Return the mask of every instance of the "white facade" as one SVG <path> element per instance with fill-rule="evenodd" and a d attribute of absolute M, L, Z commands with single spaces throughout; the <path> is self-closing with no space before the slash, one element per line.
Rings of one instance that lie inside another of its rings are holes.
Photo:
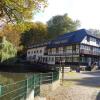
<path fill-rule="evenodd" d="M 50 64 L 55 64 L 55 56 L 47 56 L 47 63 Z"/>
<path fill-rule="evenodd" d="M 72 46 L 65 46 L 65 48 L 63 47 L 51 48 L 48 49 L 48 55 L 54 55 L 61 54 L 65 54 L 70 53 L 71 55 L 72 51 Z M 79 51 L 79 48 L 78 49 Z"/>
<path fill-rule="evenodd" d="M 98 42 L 97 42 L 96 38 L 90 37 L 89 38 L 89 42 L 86 35 L 84 39 L 83 39 L 81 43 L 93 46 L 100 47 L 100 43 Z"/>
<path fill-rule="evenodd" d="M 46 55 L 48 56 L 45 55 L 46 47 L 35 47 L 37 48 L 28 49 L 27 52 L 27 60 L 32 61 L 38 61 L 40 58 L 41 62 L 51 64 L 55 64 L 55 56 L 50 56 Z M 52 51 L 52 53 L 53 53 L 53 52 Z"/>
<path fill-rule="evenodd" d="M 44 56 L 45 51 L 46 47 L 35 47 L 37 48 L 28 49 L 27 52 L 27 60 L 34 60 L 34 57 L 37 61 L 39 56 L 40 57 Z"/>
<path fill-rule="evenodd" d="M 90 36 L 86 35 L 88 36 L 85 36 L 81 43 L 73 45 L 74 44 L 70 45 L 63 46 L 53 47 L 51 48 L 50 46 L 50 48 L 46 46 L 37 46 L 27 50 L 27 60 L 39 63 L 41 63 L 54 64 L 60 62 L 60 61 L 65 62 L 79 62 L 79 59 L 81 59 L 82 64 L 83 63 L 87 63 L 88 61 L 88 65 L 91 65 L 93 61 L 94 62 L 98 60 L 98 63 L 100 63 L 98 56 L 99 54 L 100 56 L 100 42 L 97 38 Z M 81 58 L 78 57 L 80 57 L 79 54 L 79 53 L 85 56 L 83 57 L 82 55 Z M 88 57 L 86 56 L 84 55 L 88 55 Z M 89 56 L 91 55 L 94 57 Z"/>

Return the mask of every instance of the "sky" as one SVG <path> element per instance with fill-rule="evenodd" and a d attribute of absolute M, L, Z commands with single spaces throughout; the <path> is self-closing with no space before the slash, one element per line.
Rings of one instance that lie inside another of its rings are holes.
<path fill-rule="evenodd" d="M 52 16 L 58 15 L 62 15 L 66 13 L 67 13 L 69 17 L 70 17 L 74 20 L 78 20 L 76 19 L 80 20 L 81 24 L 81 27 L 79 28 L 94 29 L 100 29 L 100 11 L 99 13 L 100 7 L 100 0 L 48 0 L 48 6 L 44 11 L 44 12 L 39 13 L 35 15 L 34 20 L 35 21 L 40 21 L 44 23 L 46 23 L 51 17 L 52 19 Z"/>

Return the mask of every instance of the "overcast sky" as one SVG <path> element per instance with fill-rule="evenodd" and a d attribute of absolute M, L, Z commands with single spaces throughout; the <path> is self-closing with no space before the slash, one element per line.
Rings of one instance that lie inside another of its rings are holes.
<path fill-rule="evenodd" d="M 67 13 L 68 13 L 69 17 L 70 17 L 74 20 L 78 19 L 79 21 L 80 19 L 81 24 L 81 28 L 85 28 L 87 29 L 91 28 L 96 29 L 100 29 L 100 11 L 99 13 L 100 7 L 100 0 L 48 0 L 49 5 L 48 6 L 45 10 L 44 12 L 40 13 L 37 14 L 34 18 L 35 21 L 40 21 L 45 23 L 47 21 L 53 16 L 61 14 L 61 15 Z"/>

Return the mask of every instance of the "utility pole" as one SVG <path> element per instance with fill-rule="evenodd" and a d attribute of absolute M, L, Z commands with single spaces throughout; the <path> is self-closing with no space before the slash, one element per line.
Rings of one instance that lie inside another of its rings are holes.
<path fill-rule="evenodd" d="M 60 59 L 60 65 L 62 76 L 62 84 L 63 86 L 64 78 L 64 65 L 61 63 L 63 63 L 61 57 Z"/>
<path fill-rule="evenodd" d="M 64 65 L 62 65 L 62 84 L 63 86 L 64 78 Z"/>

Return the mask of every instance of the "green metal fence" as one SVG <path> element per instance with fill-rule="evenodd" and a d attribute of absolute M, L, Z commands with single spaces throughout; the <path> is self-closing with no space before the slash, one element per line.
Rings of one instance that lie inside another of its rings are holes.
<path fill-rule="evenodd" d="M 26 98 L 27 92 L 26 93 L 27 89 L 27 80 L 24 80 L 22 81 L 10 84 L 3 86 L 2 85 L 1 92 L 0 100 L 21 100 L 19 99 L 23 97 L 23 99 Z"/>
<path fill-rule="evenodd" d="M 55 81 L 59 79 L 59 72 L 51 72 L 49 73 L 38 73 L 30 75 L 27 75 L 27 79 L 26 80 L 18 81 L 18 82 L 6 85 L 2 86 L 4 85 L 0 85 L 0 100 L 25 100 L 26 98 L 31 92 L 32 91 L 34 90 L 34 95 L 32 96 L 36 96 L 40 94 L 40 85 L 44 84 L 53 83 L 51 82 Z"/>
<path fill-rule="evenodd" d="M 48 73 L 41 73 L 40 76 L 40 84 L 46 84 L 51 83 L 59 79 L 59 72 L 52 72 Z"/>

